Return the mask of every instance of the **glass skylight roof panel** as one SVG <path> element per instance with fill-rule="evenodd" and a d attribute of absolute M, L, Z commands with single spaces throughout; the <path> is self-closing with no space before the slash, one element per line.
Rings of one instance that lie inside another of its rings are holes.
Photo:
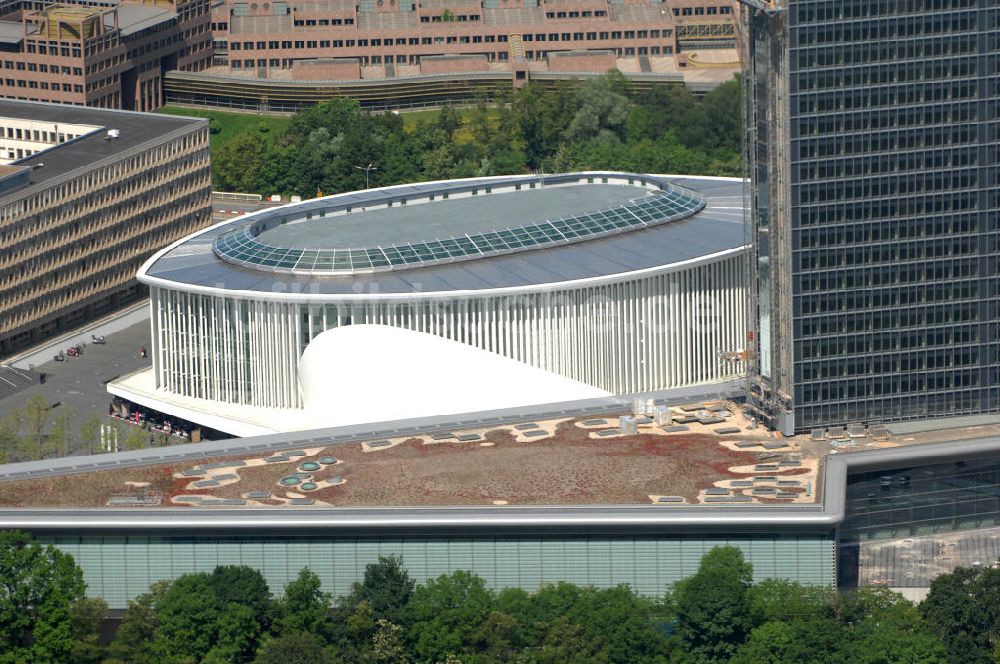
<path fill-rule="evenodd" d="M 401 254 L 397 248 L 393 247 L 383 248 L 384 254 L 391 265 L 399 265 L 406 264 L 406 259 Z"/>
<path fill-rule="evenodd" d="M 492 251 L 508 249 L 509 247 L 504 237 L 503 238 L 499 232 L 491 232 L 472 237 L 477 244 L 478 245 L 484 243 L 489 246 Z"/>
<path fill-rule="evenodd" d="M 442 241 L 431 241 L 426 243 L 425 242 L 425 247 L 434 255 L 435 259 L 447 258 L 451 255 L 449 251 Z"/>
<path fill-rule="evenodd" d="M 366 249 L 367 259 L 370 264 L 374 266 L 384 266 L 390 264 L 388 259 L 380 248 Z"/>
<path fill-rule="evenodd" d="M 335 251 L 333 259 L 333 269 L 338 270 L 347 270 L 351 269 L 350 257 L 348 253 L 344 251 Z"/>
<path fill-rule="evenodd" d="M 523 246 L 524 244 L 512 231 L 506 230 L 499 233 L 502 240 L 509 248 L 514 248 Z"/>
<path fill-rule="evenodd" d="M 589 221 L 579 223 L 579 228 L 571 227 L 578 231 L 583 235 L 590 235 L 602 232 L 604 229 L 602 221 L 596 220 L 587 220 Z"/>
<path fill-rule="evenodd" d="M 550 237 L 557 238 L 561 235 L 561 231 L 557 223 L 562 221 L 561 219 L 559 220 L 543 222 L 537 225 L 538 229 L 545 233 Z"/>
<path fill-rule="evenodd" d="M 405 245 L 397 248 L 400 255 L 406 262 L 413 262 L 419 257 L 415 249 L 412 245 Z"/>
<path fill-rule="evenodd" d="M 567 228 L 560 234 L 566 239 L 570 239 L 578 237 L 585 236 L 586 234 L 575 231 Z"/>
<path fill-rule="evenodd" d="M 478 248 L 471 238 L 466 237 L 461 238 L 455 238 L 454 241 L 463 255 L 471 255 L 480 253 Z"/>

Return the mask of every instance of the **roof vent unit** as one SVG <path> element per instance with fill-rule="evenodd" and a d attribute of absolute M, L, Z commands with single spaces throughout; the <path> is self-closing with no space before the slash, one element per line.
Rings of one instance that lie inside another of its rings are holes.
<path fill-rule="evenodd" d="M 672 414 L 668 406 L 664 405 L 656 405 L 653 409 L 652 416 L 654 420 L 655 424 L 662 426 L 670 425 L 672 421 Z"/>

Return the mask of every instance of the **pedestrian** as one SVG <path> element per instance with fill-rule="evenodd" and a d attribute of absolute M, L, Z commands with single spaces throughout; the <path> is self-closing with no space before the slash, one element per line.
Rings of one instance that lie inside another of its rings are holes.
<path fill-rule="evenodd" d="M 144 346 L 141 346 L 139 350 L 140 358 L 146 359 L 147 355 L 146 350 Z"/>

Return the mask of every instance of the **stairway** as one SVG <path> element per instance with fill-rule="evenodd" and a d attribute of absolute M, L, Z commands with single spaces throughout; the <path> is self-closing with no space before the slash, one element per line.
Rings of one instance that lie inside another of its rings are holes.
<path fill-rule="evenodd" d="M 511 62 L 522 62 L 526 59 L 525 50 L 521 34 L 514 33 L 509 35 L 508 38 L 510 57 Z"/>
<path fill-rule="evenodd" d="M 17 393 L 31 386 L 39 383 L 39 376 L 36 372 L 17 369 L 8 366 L 0 365 L 0 400 Z"/>

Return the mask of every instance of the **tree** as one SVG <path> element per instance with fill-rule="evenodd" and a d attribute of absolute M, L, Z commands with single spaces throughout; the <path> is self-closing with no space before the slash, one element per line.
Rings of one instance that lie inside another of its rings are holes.
<path fill-rule="evenodd" d="M 21 445 L 18 456 L 20 460 L 32 460 L 40 458 L 43 448 L 44 434 L 50 412 L 50 404 L 40 395 L 35 395 L 27 400 L 25 408 L 25 420 L 27 427 L 27 434 L 21 438 Z"/>
<path fill-rule="evenodd" d="M 415 583 L 402 565 L 402 558 L 395 556 L 380 556 L 377 562 L 366 565 L 363 582 L 353 584 L 351 593 L 343 598 L 340 603 L 342 609 L 350 611 L 360 603 L 367 602 L 376 618 L 383 618 L 397 625 L 406 625 L 406 609 L 414 594 Z"/>
<path fill-rule="evenodd" d="M 69 440 L 70 433 L 73 429 L 73 417 L 77 414 L 74 410 L 68 406 L 63 406 L 56 411 L 55 419 L 52 420 L 52 425 L 49 429 L 49 434 L 46 438 L 45 443 L 44 456 L 64 456 L 69 454 L 70 438 Z"/>
<path fill-rule="evenodd" d="M 125 450 L 137 450 L 147 448 L 150 435 L 146 430 L 137 425 L 135 426 L 130 426 L 123 446 Z"/>
<path fill-rule="evenodd" d="M 440 661 L 450 655 L 460 655 L 473 652 L 474 634 L 494 608 L 495 597 L 482 578 L 465 571 L 456 571 L 449 575 L 443 575 L 416 588 L 409 603 L 410 624 L 410 638 L 414 652 L 426 661 Z"/>
<path fill-rule="evenodd" d="M 0 663 L 45 662 L 70 662 L 73 649 L 73 629 L 72 606 L 83 598 L 85 590 L 82 572 L 72 557 L 50 546 L 42 546 L 22 531 L 1 531 L 0 536 Z"/>
<path fill-rule="evenodd" d="M 700 147 L 706 150 L 737 147 L 740 143 L 742 130 L 740 111 L 741 105 L 741 92 L 739 80 L 735 78 L 718 86 L 704 95 L 700 103 L 687 105 L 684 115 L 686 131 L 681 135 L 689 147 Z"/>
<path fill-rule="evenodd" d="M 218 632 L 217 621 L 224 608 L 216 594 L 209 573 L 185 574 L 174 580 L 155 607 L 158 624 L 151 650 L 159 662 L 185 664 L 198 661 L 213 648 Z"/>
<path fill-rule="evenodd" d="M 88 453 L 93 453 L 100 443 L 100 435 L 101 419 L 97 415 L 91 414 L 82 420 L 79 430 L 79 440 L 84 449 Z"/>
<path fill-rule="evenodd" d="M 370 661 L 388 664 L 405 664 L 408 660 L 405 642 L 405 635 L 402 627 L 381 618 L 376 621 L 376 629 L 372 637 L 371 654 Z"/>
<path fill-rule="evenodd" d="M 745 639 L 751 628 L 749 593 L 752 581 L 752 566 L 746 563 L 740 550 L 734 547 L 716 547 L 703 556 L 696 574 L 678 583 L 674 592 L 677 611 L 677 630 L 681 640 L 695 662 L 724 662 L 732 656 Z"/>
<path fill-rule="evenodd" d="M 212 154 L 213 168 L 213 185 L 217 190 L 241 192 L 260 193 L 269 188 L 262 185 L 260 174 L 269 152 L 268 147 L 264 139 L 255 134 L 242 133 Z"/>
<path fill-rule="evenodd" d="M 589 81 L 579 87 L 576 97 L 576 110 L 565 132 L 566 141 L 573 143 L 594 139 L 604 134 L 620 139 L 624 138 L 625 128 L 632 106 L 628 93 L 629 84 L 620 72 L 615 71 Z"/>
<path fill-rule="evenodd" d="M 101 624 L 107 615 L 108 607 L 106 602 L 99 598 L 85 598 L 77 601 L 72 607 L 70 614 L 73 643 L 71 657 L 74 664 L 98 664 L 103 661 L 107 649 L 99 641 Z"/>
<path fill-rule="evenodd" d="M 795 619 L 768 622 L 754 629 L 747 640 L 736 652 L 733 658 L 729 660 L 730 664 L 784 664 L 788 662 L 809 662 L 817 664 L 848 664 L 854 661 L 849 635 L 843 626 L 829 618 L 813 619 Z"/>
<path fill-rule="evenodd" d="M 855 660 L 863 663 L 880 664 L 884 662 L 914 664 L 945 664 L 947 660 L 946 647 L 930 631 L 915 606 L 897 593 L 883 587 L 863 587 L 847 597 L 845 616 L 852 628 L 853 636 L 857 641 Z"/>
<path fill-rule="evenodd" d="M 833 603 L 836 593 L 834 589 L 829 587 L 807 586 L 784 579 L 766 579 L 754 585 L 749 594 L 750 611 L 754 625 L 762 625 L 774 621 L 806 620 L 831 616 Z"/>
<path fill-rule="evenodd" d="M 263 635 L 262 622 L 252 606 L 230 602 L 224 605 L 215 622 L 216 635 L 213 647 L 207 652 L 202 660 L 202 664 L 228 664 L 236 662 L 248 662 L 252 660 Z"/>
<path fill-rule="evenodd" d="M 274 609 L 272 596 L 267 583 L 262 574 L 256 569 L 243 565 L 217 566 L 210 577 L 212 586 L 220 602 L 227 604 L 231 603 L 249 607 L 261 622 L 265 629 L 269 626 Z"/>
<path fill-rule="evenodd" d="M 319 637 L 328 643 L 332 638 L 330 614 L 331 594 L 322 592 L 320 578 L 308 568 L 303 568 L 297 578 L 286 586 L 284 597 L 278 604 L 279 621 L 278 619 L 278 633 L 304 632 Z"/>
<path fill-rule="evenodd" d="M 17 457 L 19 449 L 21 445 L 19 435 L 23 419 L 23 414 L 20 410 L 15 408 L 0 418 L 0 462 L 5 463 L 12 459 Z"/>
<path fill-rule="evenodd" d="M 139 596 L 134 600 L 129 600 L 128 607 L 109 647 L 108 652 L 114 659 L 132 664 L 155 664 L 156 660 L 151 651 L 151 645 L 155 639 L 159 624 L 157 619 L 156 608 L 162 601 L 171 584 L 167 579 L 152 583 L 148 592 Z"/>
<path fill-rule="evenodd" d="M 567 583 L 543 586 L 533 597 L 505 591 L 498 598 L 498 607 L 518 620 L 519 628 L 511 639 L 515 641 L 519 631 L 524 644 L 548 645 L 549 657 L 553 659 L 584 659 L 590 661 L 624 661 L 635 662 L 652 661 L 667 654 L 669 646 L 665 637 L 654 625 L 651 618 L 654 612 L 653 602 L 634 593 L 625 585 L 605 589 L 583 588 Z"/>
<path fill-rule="evenodd" d="M 540 83 L 532 82 L 525 86 L 515 93 L 513 105 L 519 137 L 523 142 L 529 167 L 535 169 L 541 168 L 544 161 L 554 154 L 563 140 L 563 135 L 570 121 L 575 116 L 577 100 L 575 90 L 579 83 L 569 82 L 560 82 L 553 91 L 547 91 Z"/>
<path fill-rule="evenodd" d="M 258 652 L 252 664 L 334 664 L 335 660 L 330 654 L 325 651 L 321 642 L 318 638 L 311 634 L 303 632 L 291 632 L 266 641 Z"/>
<path fill-rule="evenodd" d="M 1000 584 L 995 570 L 989 570 L 990 574 L 986 575 L 983 570 L 969 567 L 959 567 L 953 573 L 940 575 L 932 581 L 928 595 L 920 605 L 919 610 L 931 631 L 944 642 L 949 661 L 975 664 L 993 661 L 993 645 L 995 641 L 990 632 L 996 629 L 997 622 L 995 616 L 998 609 L 994 597 L 996 587 Z"/>

